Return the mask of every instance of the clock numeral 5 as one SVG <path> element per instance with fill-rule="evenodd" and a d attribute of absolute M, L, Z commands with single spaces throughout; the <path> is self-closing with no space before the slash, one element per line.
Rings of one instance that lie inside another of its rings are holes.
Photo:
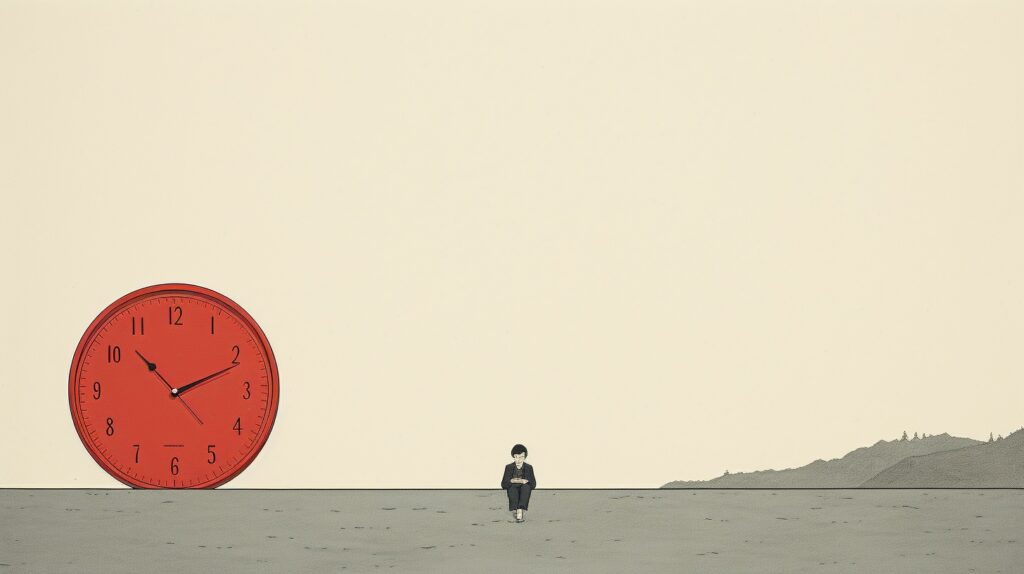
<path fill-rule="evenodd" d="M 209 453 L 210 457 L 208 460 L 208 464 L 213 464 L 216 460 L 216 455 L 214 451 L 213 450 L 214 445 L 210 444 L 212 445 L 208 445 L 208 455 Z"/>
<path fill-rule="evenodd" d="M 170 307 L 169 305 L 168 310 L 168 314 L 169 324 L 177 326 L 184 325 L 181 321 L 183 315 L 183 311 L 180 306 L 176 306 Z M 178 314 L 175 316 L 174 314 Z"/>

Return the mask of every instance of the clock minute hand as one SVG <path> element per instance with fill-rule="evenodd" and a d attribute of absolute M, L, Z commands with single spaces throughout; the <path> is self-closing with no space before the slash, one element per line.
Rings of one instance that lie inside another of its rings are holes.
<path fill-rule="evenodd" d="M 180 397 L 185 392 L 201 384 L 217 377 L 225 373 L 238 366 L 237 362 L 228 367 L 195 381 L 178 388 L 172 389 L 171 390 L 172 395 Z"/>

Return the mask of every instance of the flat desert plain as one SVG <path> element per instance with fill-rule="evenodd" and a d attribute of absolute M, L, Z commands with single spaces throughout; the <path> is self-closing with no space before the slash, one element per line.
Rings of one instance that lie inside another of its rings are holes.
<path fill-rule="evenodd" d="M 490 572 L 953 573 L 1024 573 L 1024 490 L 538 490 L 533 494 L 524 524 L 513 523 L 502 490 L 238 490 L 188 491 L 4 489 L 0 491 L 0 572 L 142 572 L 167 573 L 217 572 Z"/>

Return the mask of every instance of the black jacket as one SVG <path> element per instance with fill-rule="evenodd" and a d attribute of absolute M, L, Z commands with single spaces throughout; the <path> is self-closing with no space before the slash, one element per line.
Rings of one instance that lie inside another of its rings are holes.
<path fill-rule="evenodd" d="M 501 488 L 506 490 L 512 486 L 511 481 L 515 467 L 515 462 L 506 465 L 501 482 Z M 533 467 L 529 464 L 524 462 L 523 465 L 524 476 L 528 481 L 527 485 L 531 487 L 531 489 L 536 489 L 537 484 L 534 473 Z"/>

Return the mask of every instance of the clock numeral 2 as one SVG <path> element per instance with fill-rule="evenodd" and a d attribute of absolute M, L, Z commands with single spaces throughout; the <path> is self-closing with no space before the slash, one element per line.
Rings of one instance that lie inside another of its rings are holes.
<path fill-rule="evenodd" d="M 139 335 L 144 335 L 144 317 L 140 317 L 138 323 L 139 327 L 138 332 Z M 133 315 L 132 320 L 132 335 L 137 335 L 136 328 L 136 319 Z"/>
<path fill-rule="evenodd" d="M 240 348 L 236 345 L 232 347 L 232 351 L 234 352 L 234 358 L 232 359 L 232 363 L 233 365 L 240 364 L 238 360 L 240 352 Z"/>
<path fill-rule="evenodd" d="M 181 321 L 183 313 L 182 307 L 178 306 L 170 307 L 169 305 L 168 310 L 168 314 L 169 324 L 179 326 L 183 325 Z M 175 318 L 175 311 L 177 314 Z"/>
<path fill-rule="evenodd" d="M 107 354 L 108 363 L 119 363 L 121 359 L 121 351 L 119 346 L 114 346 L 108 345 Z"/>

